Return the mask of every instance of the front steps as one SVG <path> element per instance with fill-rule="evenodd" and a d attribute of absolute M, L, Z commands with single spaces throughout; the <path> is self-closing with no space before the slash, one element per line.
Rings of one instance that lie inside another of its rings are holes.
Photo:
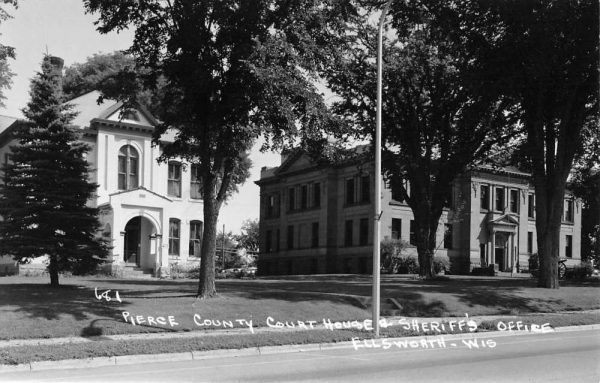
<path fill-rule="evenodd" d="M 142 269 L 141 267 L 135 266 L 126 265 L 122 270 L 119 277 L 129 279 L 153 279 L 153 269 Z"/>

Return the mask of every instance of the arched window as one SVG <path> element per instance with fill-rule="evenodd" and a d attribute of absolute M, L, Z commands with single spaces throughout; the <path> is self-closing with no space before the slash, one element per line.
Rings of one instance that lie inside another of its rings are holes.
<path fill-rule="evenodd" d="M 133 189 L 138 187 L 138 172 L 139 156 L 137 151 L 132 145 L 125 145 L 120 149 L 118 159 L 118 190 L 126 190 Z"/>
<path fill-rule="evenodd" d="M 189 251 L 189 255 L 195 257 L 200 257 L 201 253 L 201 249 L 203 229 L 203 222 L 201 221 L 195 220 L 190 222 L 190 228 Z"/>

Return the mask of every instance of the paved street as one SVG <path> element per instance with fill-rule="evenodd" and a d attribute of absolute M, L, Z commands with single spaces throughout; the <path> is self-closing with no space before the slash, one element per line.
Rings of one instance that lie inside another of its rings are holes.
<path fill-rule="evenodd" d="M 463 341 L 445 337 L 445 345 L 440 342 L 421 343 L 418 348 L 398 348 L 403 345 L 388 344 L 389 349 L 335 349 L 324 351 L 277 354 L 180 362 L 154 363 L 82 369 L 37 371 L 25 373 L 0 374 L 1 381 L 72 382 L 88 381 L 99 382 L 135 381 L 260 382 L 318 381 L 337 382 L 516 382 L 598 382 L 600 378 L 600 329 L 521 336 L 480 336 L 477 340 L 479 348 L 465 346 Z"/>

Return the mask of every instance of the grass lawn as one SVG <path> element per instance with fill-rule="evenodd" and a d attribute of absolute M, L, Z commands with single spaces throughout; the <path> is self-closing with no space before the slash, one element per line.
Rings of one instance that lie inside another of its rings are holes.
<path fill-rule="evenodd" d="M 96 337 L 93 342 L 50 345 L 35 345 L 0 348 L 0 364 L 18 364 L 39 361 L 48 361 L 68 359 L 79 359 L 128 355 L 172 353 L 226 349 L 241 349 L 246 348 L 296 344 L 327 343 L 349 341 L 354 337 L 365 339 L 372 338 L 372 332 L 355 330 L 311 330 L 309 331 L 277 332 L 270 332 L 255 334 L 200 336 L 173 340 L 165 339 L 134 340 L 120 341 L 103 340 L 103 337 Z M 477 332 L 494 331 L 498 329 L 497 323 L 500 319 L 504 323 L 520 321 L 527 325 L 534 324 L 541 325 L 547 323 L 552 327 L 556 327 L 573 324 L 587 324 L 598 323 L 599 318 L 597 314 L 583 313 L 576 313 L 568 316 L 556 314 L 545 315 L 541 316 L 533 315 L 521 317 L 507 317 L 483 322 L 477 327 Z M 470 333 L 467 329 L 450 331 L 446 330 L 439 333 L 426 333 L 404 328 L 400 326 L 381 328 L 381 337 L 395 337 L 416 336 L 418 341 L 423 335 L 440 335 L 450 333 Z"/>
<path fill-rule="evenodd" d="M 48 287 L 48 277 L 0 277 L 0 339 L 38 338 L 72 336 L 83 336 L 146 332 L 189 331 L 207 329 L 194 323 L 194 314 L 204 319 L 231 321 L 238 328 L 246 325 L 235 323 L 236 319 L 252 320 L 253 326 L 265 326 L 267 317 L 272 317 L 279 321 L 308 321 L 364 319 L 370 318 L 370 310 L 364 305 L 371 293 L 370 276 L 313 276 L 274 280 L 265 279 L 249 280 L 217 280 L 218 298 L 203 301 L 194 299 L 198 282 L 190 280 L 124 280 L 99 277 L 61 278 L 62 287 L 55 289 Z M 530 313 L 596 309 L 600 308 L 600 284 L 598 280 L 579 283 L 565 282 L 559 290 L 537 289 L 533 279 L 517 278 L 450 276 L 447 280 L 422 281 L 395 275 L 382 277 L 381 298 L 395 298 L 403 307 L 402 315 L 424 317 L 494 315 L 517 315 Z M 150 317 L 173 317 L 177 324 L 173 326 L 150 323 L 135 326 L 124 321 L 123 311 L 135 316 Z M 96 299 L 95 288 L 100 292 L 110 289 L 110 301 Z M 114 299 L 117 290 L 122 302 Z"/>

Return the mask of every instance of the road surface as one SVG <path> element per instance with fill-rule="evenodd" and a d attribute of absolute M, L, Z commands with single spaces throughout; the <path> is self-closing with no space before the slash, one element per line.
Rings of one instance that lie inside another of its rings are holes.
<path fill-rule="evenodd" d="M 501 336 L 477 335 L 478 349 L 470 342 L 448 338 L 427 343 L 423 338 L 415 338 L 419 343 L 410 345 L 376 343 L 383 348 L 351 348 L 212 359 L 180 362 L 166 362 L 79 369 L 37 371 L 0 374 L 0 381 L 71 382 L 118 382 L 122 381 L 187 382 L 433 382 L 600 382 L 600 330 L 581 331 L 513 336 Z"/>

